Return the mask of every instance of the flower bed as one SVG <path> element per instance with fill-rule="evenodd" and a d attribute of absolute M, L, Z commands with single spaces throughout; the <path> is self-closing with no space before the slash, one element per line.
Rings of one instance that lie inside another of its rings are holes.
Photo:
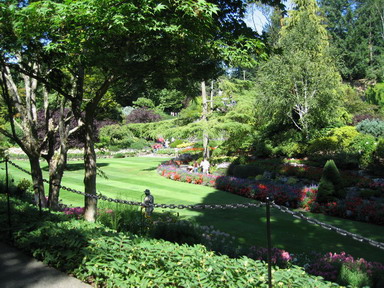
<path fill-rule="evenodd" d="M 324 204 L 320 204 L 316 202 L 317 192 L 317 185 L 308 186 L 283 184 L 275 183 L 270 180 L 263 180 L 245 179 L 228 176 L 207 175 L 203 174 L 188 172 L 173 165 L 163 164 L 158 167 L 159 174 L 172 180 L 213 187 L 249 198 L 265 202 L 267 196 L 271 197 L 276 204 L 286 206 L 292 208 L 299 208 L 316 213 L 321 213 L 333 216 L 375 224 L 384 225 L 384 204 L 371 200 L 365 200 L 359 197 L 344 199 Z"/>

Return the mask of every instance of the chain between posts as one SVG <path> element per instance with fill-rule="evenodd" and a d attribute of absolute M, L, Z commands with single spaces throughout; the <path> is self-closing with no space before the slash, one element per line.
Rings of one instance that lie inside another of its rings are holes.
<path fill-rule="evenodd" d="M 364 242 L 370 244 L 370 245 L 384 250 L 384 243 L 379 242 L 348 231 L 342 229 L 332 225 L 319 221 L 319 220 L 308 217 L 303 214 L 299 212 L 295 212 L 284 206 L 278 205 L 272 202 L 272 206 L 283 212 L 291 215 L 296 218 L 304 220 L 311 224 L 319 225 L 320 227 L 337 233 L 343 236 L 348 236 L 359 242 Z"/>
<path fill-rule="evenodd" d="M 265 205 L 265 203 L 251 203 L 219 204 L 197 204 L 189 205 L 177 204 L 179 205 L 173 204 L 145 204 L 141 202 L 135 201 L 131 201 L 111 198 L 100 194 L 91 194 L 82 192 L 65 186 L 56 184 L 59 188 L 70 192 L 78 194 L 95 199 L 117 203 L 145 207 L 163 208 L 174 209 L 194 209 L 198 210 L 209 209 L 227 209 L 248 208 L 252 208 L 256 207 L 257 208 Z M 7 161 L 16 168 L 30 175 L 32 174 L 29 171 L 23 168 L 11 161 Z M 49 184 L 49 180 L 43 179 L 43 183 L 44 182 Z"/>
<path fill-rule="evenodd" d="M 267 204 L 262 202 L 258 203 L 252 203 L 220 204 L 198 204 L 188 205 L 178 204 L 180 205 L 172 204 L 144 204 L 141 202 L 115 199 L 99 194 L 96 195 L 82 192 L 62 185 L 56 185 L 61 189 L 95 199 L 124 204 L 145 207 L 153 206 L 155 208 L 182 209 L 194 209 L 198 210 L 209 209 L 226 209 L 249 208 L 258 208 Z M 283 212 L 291 215 L 296 218 L 304 220 L 311 224 L 319 225 L 320 227 L 337 233 L 343 236 L 348 236 L 360 242 L 364 242 L 370 244 L 370 245 L 384 250 L 384 243 L 379 242 L 350 232 L 312 218 L 306 216 L 299 212 L 295 212 L 284 206 L 278 205 L 271 201 L 271 206 Z M 9 160 L 8 163 L 31 176 L 30 172 Z M 50 182 L 44 178 L 43 182 L 48 183 Z M 6 162 L 5 161 L 1 161 L 0 163 Z"/>

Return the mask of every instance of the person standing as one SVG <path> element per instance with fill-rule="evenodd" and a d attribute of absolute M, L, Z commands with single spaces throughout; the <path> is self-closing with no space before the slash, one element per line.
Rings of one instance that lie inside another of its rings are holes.
<path fill-rule="evenodd" d="M 208 174 L 209 172 L 210 164 L 208 160 L 206 159 L 205 159 L 201 162 L 200 166 L 202 167 L 203 173 L 204 174 Z"/>

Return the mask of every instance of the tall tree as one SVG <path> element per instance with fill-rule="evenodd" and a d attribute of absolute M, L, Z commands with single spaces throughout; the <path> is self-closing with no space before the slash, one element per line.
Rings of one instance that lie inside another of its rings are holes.
<path fill-rule="evenodd" d="M 319 4 L 326 18 L 327 29 L 330 33 L 331 37 L 331 43 L 335 49 L 335 54 L 338 58 L 338 66 L 343 78 L 347 80 L 353 80 L 365 78 L 375 79 L 379 80 L 383 78 L 383 50 L 384 44 L 383 40 L 384 2 L 381 0 L 370 0 L 366 1 L 354 0 L 320 0 Z"/>
<path fill-rule="evenodd" d="M 286 125 L 292 125 L 308 138 L 312 129 L 323 127 L 335 116 L 335 112 L 338 105 L 336 89 L 340 83 L 340 77 L 329 54 L 329 46 L 327 32 L 323 24 L 323 19 L 319 14 L 319 10 L 315 0 L 295 0 L 296 9 L 289 12 L 289 16 L 281 29 L 279 45 L 282 50 L 281 55 L 273 55 L 261 68 L 259 82 L 260 95 L 258 102 L 264 109 L 264 114 L 271 124 Z"/>
<path fill-rule="evenodd" d="M 213 17 L 218 11 L 216 6 L 205 1 L 191 2 L 180 1 L 168 2 L 147 1 L 125 2 L 117 2 L 106 0 L 84 0 L 80 1 L 33 1 L 24 6 L 3 6 L 12 16 L 13 32 L 8 37 L 16 39 L 18 44 L 7 48 L 7 53 L 21 53 L 29 57 L 28 61 L 16 64 L 19 71 L 41 81 L 50 89 L 55 90 L 70 101 L 73 113 L 79 124 L 84 126 L 85 146 L 85 179 L 85 192 L 90 196 L 85 198 L 85 219 L 92 221 L 96 218 L 96 200 L 92 195 L 96 195 L 96 157 L 94 149 L 94 133 L 92 124 L 97 106 L 110 87 L 119 80 L 126 79 L 132 82 L 143 79 L 160 83 L 181 74 L 186 78 L 202 80 L 217 72 L 218 63 L 215 59 L 219 54 L 226 39 L 230 38 L 227 34 L 220 38 L 220 44 L 212 45 L 217 37 L 219 20 L 228 20 L 236 16 L 231 9 L 222 13 L 232 17 Z M 97 73 L 102 81 L 90 91 L 84 89 L 89 77 L 92 73 Z M 42 63 L 47 66 L 45 74 L 35 70 L 28 64 L 33 62 Z M 16 66 L 9 60 L 7 66 Z M 232 6 L 223 1 L 223 5 Z M 229 57 L 235 54 L 228 53 Z"/>

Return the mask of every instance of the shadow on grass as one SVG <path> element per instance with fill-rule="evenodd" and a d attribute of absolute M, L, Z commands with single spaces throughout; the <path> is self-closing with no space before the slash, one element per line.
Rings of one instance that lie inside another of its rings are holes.
<path fill-rule="evenodd" d="M 65 170 L 68 171 L 84 171 L 84 163 L 68 163 Z M 111 165 L 108 163 L 97 163 L 97 168 L 105 167 Z M 44 171 L 49 171 L 49 167 L 47 166 L 45 166 L 41 169 Z"/>
<path fill-rule="evenodd" d="M 375 261 L 384 263 L 384 255 L 381 250 L 366 243 L 362 243 L 349 237 L 343 236 L 337 233 L 295 218 L 274 208 L 271 208 L 271 216 L 272 246 L 296 254 L 318 252 L 322 254 L 329 252 L 336 253 L 345 252 L 351 255 L 355 258 L 363 258 L 369 261 Z M 250 246 L 267 247 L 266 218 L 266 208 L 264 206 L 257 208 L 215 209 L 208 209 L 200 210 L 200 215 L 194 218 L 198 224 L 209 226 L 213 226 L 220 231 L 228 233 L 239 239 L 239 244 L 243 246 Z M 203 204 L 249 203 L 254 201 L 250 199 L 222 191 L 217 190 L 204 198 Z M 343 222 L 338 227 L 358 234 L 363 228 L 367 231 L 374 225 L 326 216 L 323 216 L 331 221 Z M 380 231 L 374 232 L 371 229 L 371 234 L 378 235 L 384 233 L 381 228 Z M 311 217 L 310 213 L 306 216 Z"/>
<path fill-rule="evenodd" d="M 147 168 L 145 169 L 140 170 L 142 171 L 155 171 L 157 168 L 157 166 L 153 167 Z"/>

